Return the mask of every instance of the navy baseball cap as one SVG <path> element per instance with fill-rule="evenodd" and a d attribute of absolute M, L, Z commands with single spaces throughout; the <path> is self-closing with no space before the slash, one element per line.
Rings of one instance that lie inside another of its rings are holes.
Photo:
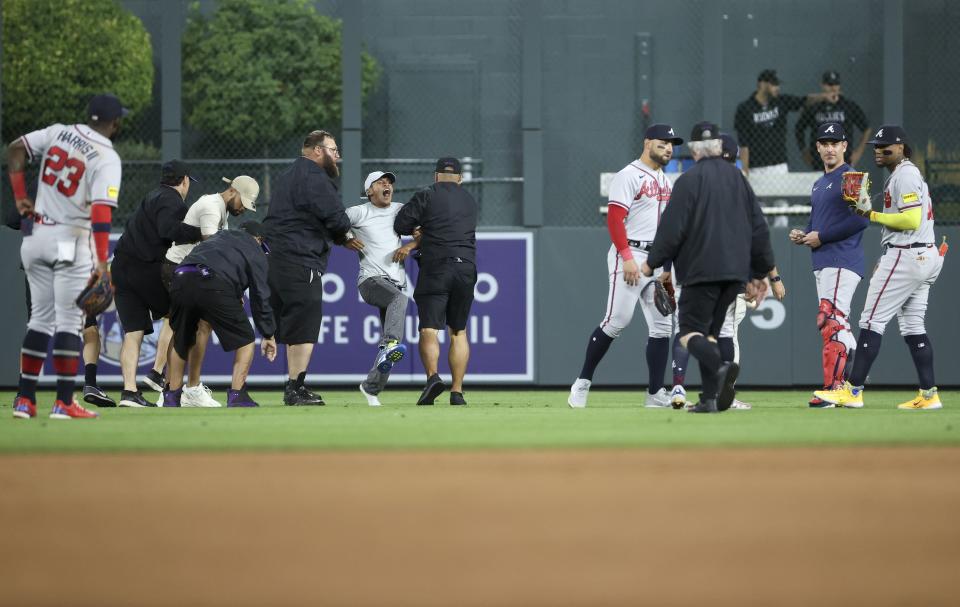
<path fill-rule="evenodd" d="M 846 141 L 846 136 L 842 124 L 835 122 L 828 122 L 818 125 L 816 141 Z"/>
<path fill-rule="evenodd" d="M 114 119 L 128 115 L 129 110 L 123 107 L 119 99 L 115 96 L 111 94 L 101 94 L 92 97 L 88 105 L 87 114 L 90 119 L 100 122 L 112 121 Z"/>
<path fill-rule="evenodd" d="M 435 172 L 441 173 L 462 174 L 462 167 L 460 162 L 457 158 L 451 157 L 443 157 L 437 160 Z"/>
<path fill-rule="evenodd" d="M 884 125 L 879 128 L 874 135 L 867 143 L 874 145 L 908 144 L 907 136 L 903 128 L 897 125 Z"/>
<path fill-rule="evenodd" d="M 189 177 L 191 181 L 198 182 L 199 180 L 192 176 L 190 167 L 185 162 L 178 160 L 172 160 L 163 164 L 161 168 L 162 177 L 167 178 L 178 178 Z"/>
<path fill-rule="evenodd" d="M 654 124 L 647 128 L 644 137 L 646 139 L 657 139 L 671 142 L 674 145 L 681 145 L 685 142 L 683 139 L 677 136 L 673 128 L 666 124 Z"/>
<path fill-rule="evenodd" d="M 776 70 L 770 69 L 766 69 L 761 71 L 757 79 L 758 82 L 768 82 L 774 85 L 779 85 L 781 82 L 777 74 Z"/>
<path fill-rule="evenodd" d="M 694 126 L 691 133 L 690 140 L 692 142 L 711 140 L 720 138 L 720 131 L 716 124 L 706 121 L 696 123 Z"/>
<path fill-rule="evenodd" d="M 835 85 L 840 84 L 840 78 L 839 73 L 833 70 L 827 70 L 822 76 L 821 83 L 829 85 Z"/>
<path fill-rule="evenodd" d="M 722 152 L 721 156 L 725 159 L 731 162 L 736 162 L 739 155 L 739 147 L 733 136 L 721 132 L 720 137 L 722 144 Z"/>

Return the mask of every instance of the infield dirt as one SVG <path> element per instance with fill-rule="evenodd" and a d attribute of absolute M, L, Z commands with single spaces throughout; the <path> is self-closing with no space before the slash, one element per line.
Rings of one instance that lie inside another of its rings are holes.
<path fill-rule="evenodd" d="M 831 448 L 827 449 L 731 449 L 297 453 L 5 456 L 0 459 L 0 605 L 711 605 L 955 605 L 958 597 L 960 561 L 960 448 Z"/>

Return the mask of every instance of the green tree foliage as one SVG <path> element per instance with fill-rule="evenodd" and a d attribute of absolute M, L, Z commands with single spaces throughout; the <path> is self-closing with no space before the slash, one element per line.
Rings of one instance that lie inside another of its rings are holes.
<path fill-rule="evenodd" d="M 3 30 L 3 140 L 7 141 L 23 133 L 58 122 L 82 122 L 87 102 L 93 94 L 112 91 L 133 113 L 145 108 L 151 101 L 154 72 L 150 37 L 137 17 L 120 7 L 116 0 L 2 0 Z"/>
<path fill-rule="evenodd" d="M 261 154 L 273 145 L 300 137 L 312 129 L 336 130 L 341 120 L 341 22 L 321 14 L 307 0 L 220 0 L 214 13 L 208 17 L 203 15 L 196 4 L 192 8 L 184 38 L 183 87 L 185 117 L 191 126 L 221 144 L 220 149 L 229 148 L 234 155 Z M 362 59 L 362 94 L 364 98 L 374 87 L 379 77 L 379 67 L 371 56 L 364 52 Z"/>

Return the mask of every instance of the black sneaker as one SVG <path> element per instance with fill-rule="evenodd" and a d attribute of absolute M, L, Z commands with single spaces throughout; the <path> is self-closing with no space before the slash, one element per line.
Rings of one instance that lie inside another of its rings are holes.
<path fill-rule="evenodd" d="M 119 403 L 119 407 L 132 407 L 137 408 L 152 407 L 156 407 L 156 404 L 147 401 L 139 391 L 135 392 L 124 390 L 123 389 Z"/>
<path fill-rule="evenodd" d="M 417 402 L 417 405 L 433 405 L 436 398 L 438 396 L 444 391 L 446 387 L 438 374 L 434 374 L 429 377 L 425 386 Z"/>
<path fill-rule="evenodd" d="M 101 407 L 115 407 L 117 406 L 116 402 L 112 399 L 97 386 L 87 385 L 83 387 L 83 400 L 88 403 Z"/>
<path fill-rule="evenodd" d="M 313 393 L 303 385 L 297 386 L 295 382 L 288 381 L 284 390 L 284 405 L 293 406 L 323 406 L 325 403 L 321 396 Z"/>
<path fill-rule="evenodd" d="M 734 401 L 736 392 L 734 386 L 737 380 L 740 368 L 738 363 L 734 362 L 729 362 L 721 365 L 717 373 L 718 386 L 717 407 L 718 411 L 724 411 L 728 410 Z"/>
<path fill-rule="evenodd" d="M 719 413 L 717 402 L 717 399 L 705 399 L 701 398 L 700 401 L 693 406 L 687 409 L 687 413 Z"/>
<path fill-rule="evenodd" d="M 162 393 L 164 391 L 165 383 L 165 379 L 162 374 L 155 370 L 151 369 L 148 374 L 144 376 L 143 381 L 144 384 L 154 391 Z"/>
<path fill-rule="evenodd" d="M 450 405 L 466 405 L 467 403 L 464 398 L 463 394 L 460 392 L 456 392 L 450 391 Z"/>

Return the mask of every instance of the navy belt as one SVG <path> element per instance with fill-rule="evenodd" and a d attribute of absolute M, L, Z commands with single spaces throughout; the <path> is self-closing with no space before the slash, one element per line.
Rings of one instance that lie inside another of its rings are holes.
<path fill-rule="evenodd" d="M 628 245 L 634 248 L 644 250 L 650 252 L 653 243 L 649 241 L 644 241 L 628 240 Z"/>
<path fill-rule="evenodd" d="M 183 274 L 194 273 L 199 274 L 203 277 L 211 276 L 213 273 L 208 267 L 196 264 L 186 264 L 180 265 L 174 270 L 174 274 Z"/>
<path fill-rule="evenodd" d="M 896 245 L 890 244 L 884 245 L 889 248 L 906 249 L 925 248 L 934 247 L 935 245 L 931 243 L 914 243 L 907 245 Z"/>

